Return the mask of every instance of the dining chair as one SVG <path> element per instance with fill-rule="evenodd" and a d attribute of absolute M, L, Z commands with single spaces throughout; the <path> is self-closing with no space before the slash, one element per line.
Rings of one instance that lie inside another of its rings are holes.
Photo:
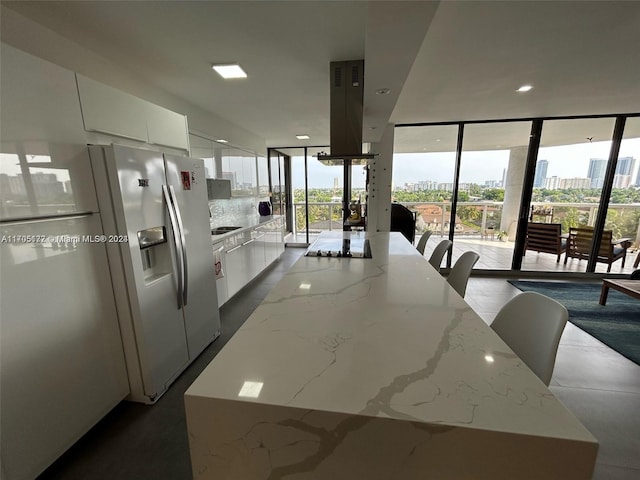
<path fill-rule="evenodd" d="M 560 338 L 568 318 L 568 311 L 562 304 L 544 295 L 534 292 L 524 292 L 512 299 L 503 306 L 490 326 L 534 373 L 548 386 L 551 380 Z"/>
<path fill-rule="evenodd" d="M 472 251 L 467 251 L 460 256 L 452 268 L 447 278 L 447 282 L 453 287 L 460 296 L 464 298 L 469 277 L 474 265 L 475 265 L 479 258 L 479 254 Z"/>
<path fill-rule="evenodd" d="M 442 259 L 445 253 L 451 248 L 452 244 L 451 240 L 445 239 L 440 242 L 434 249 L 428 261 L 436 270 L 439 270 Z"/>
<path fill-rule="evenodd" d="M 428 230 L 424 232 L 420 238 L 416 247 L 418 251 L 419 251 L 421 255 L 424 255 L 425 248 L 428 240 L 432 234 L 432 231 Z"/>

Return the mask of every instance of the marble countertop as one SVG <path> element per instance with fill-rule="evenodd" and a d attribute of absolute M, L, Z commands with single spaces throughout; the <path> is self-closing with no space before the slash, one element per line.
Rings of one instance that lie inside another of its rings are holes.
<path fill-rule="evenodd" d="M 185 393 L 186 397 L 211 398 L 370 417 L 387 418 L 434 426 L 452 426 L 595 443 L 595 439 L 582 425 L 409 243 L 398 233 L 328 232 L 322 235 L 359 237 L 365 234 L 370 241 L 373 258 L 301 257 Z"/>

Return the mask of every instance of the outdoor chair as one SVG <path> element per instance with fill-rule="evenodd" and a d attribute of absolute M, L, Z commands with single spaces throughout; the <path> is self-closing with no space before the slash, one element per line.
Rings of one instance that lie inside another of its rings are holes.
<path fill-rule="evenodd" d="M 523 292 L 503 306 L 490 326 L 532 371 L 548 386 L 551 379 L 560 338 L 568 318 L 568 311 L 562 304 L 550 298 L 535 292 Z"/>
<path fill-rule="evenodd" d="M 422 235 L 419 240 L 416 248 L 421 253 L 419 254 L 424 255 L 424 253 L 426 246 L 428 240 L 432 234 L 432 231 L 428 230 L 427 229 Z"/>
<path fill-rule="evenodd" d="M 415 231 L 416 217 L 414 213 L 402 204 L 396 203 L 391 203 L 390 232 L 401 232 L 410 243 L 413 244 L 415 237 Z"/>
<path fill-rule="evenodd" d="M 590 254 L 594 231 L 592 227 L 571 227 L 568 235 L 564 264 L 567 263 L 568 258 L 575 258 L 588 260 Z M 628 239 L 624 239 L 617 241 L 613 241 L 611 229 L 603 231 L 599 250 L 596 261 L 608 264 L 607 272 L 610 272 L 612 263 L 622 258 L 622 269 L 625 265 L 626 253 L 631 243 Z"/>
<path fill-rule="evenodd" d="M 447 278 L 447 282 L 453 287 L 460 296 L 464 298 L 469 277 L 474 265 L 475 265 L 479 258 L 479 254 L 472 251 L 467 251 L 460 256 L 452 268 Z"/>
<path fill-rule="evenodd" d="M 553 223 L 547 223 L 529 222 L 527 225 L 527 231 L 525 243 L 525 249 L 523 255 L 529 250 L 538 252 L 555 254 L 557 257 L 557 263 L 559 263 L 562 253 L 565 252 L 567 247 L 566 240 L 561 237 L 561 224 Z"/>
<path fill-rule="evenodd" d="M 443 256 L 452 246 L 452 242 L 446 238 L 440 242 L 434 249 L 428 261 L 435 269 L 439 271 Z"/>

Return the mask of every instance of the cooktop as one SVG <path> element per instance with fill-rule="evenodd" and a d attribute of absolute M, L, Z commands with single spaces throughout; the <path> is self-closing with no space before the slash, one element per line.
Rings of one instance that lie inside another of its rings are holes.
<path fill-rule="evenodd" d="M 321 239 L 317 240 L 310 246 L 305 254 L 307 256 L 335 257 L 362 258 L 371 258 L 371 251 L 368 239 L 361 238 L 351 239 Z"/>

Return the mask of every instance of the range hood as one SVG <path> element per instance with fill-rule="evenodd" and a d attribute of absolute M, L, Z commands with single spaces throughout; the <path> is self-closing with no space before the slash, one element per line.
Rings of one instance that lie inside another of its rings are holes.
<path fill-rule="evenodd" d="M 330 142 L 331 154 L 318 153 L 317 158 L 320 162 L 329 165 L 340 165 L 349 160 L 352 165 L 361 165 L 374 158 L 374 154 L 362 154 L 363 105 L 364 87 L 364 60 L 330 62 Z"/>

